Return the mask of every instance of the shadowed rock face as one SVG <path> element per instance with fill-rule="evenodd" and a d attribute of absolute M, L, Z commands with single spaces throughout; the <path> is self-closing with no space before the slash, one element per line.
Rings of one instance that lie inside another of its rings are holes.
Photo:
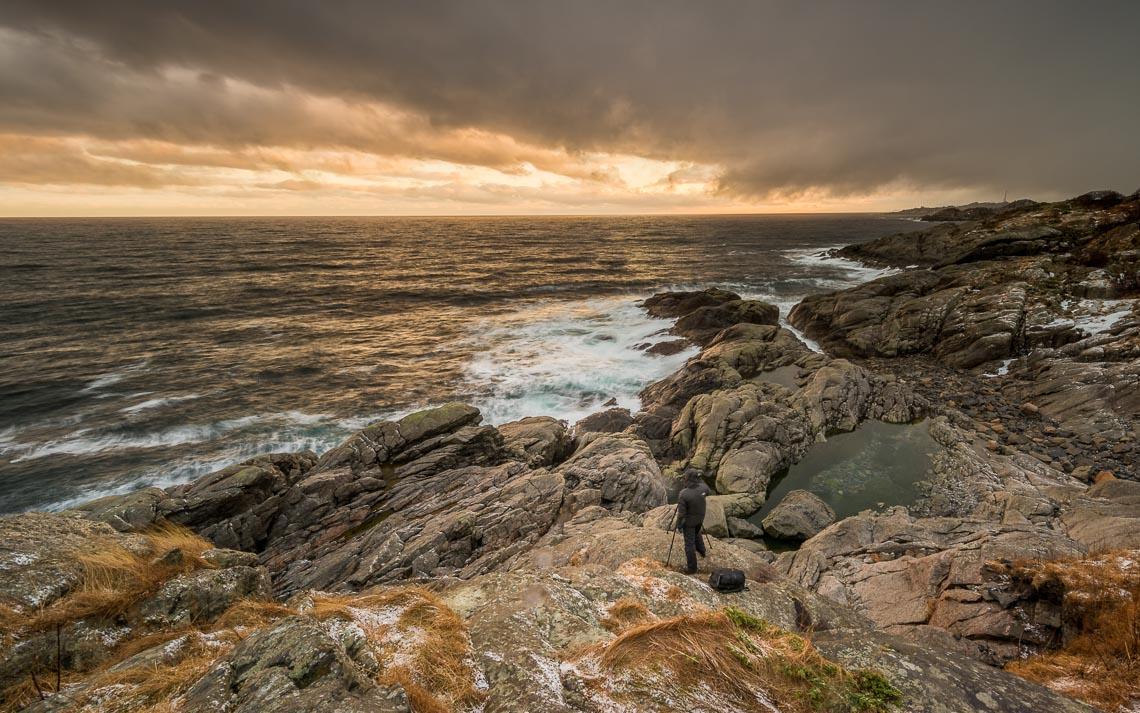
<path fill-rule="evenodd" d="M 716 305 L 701 307 L 679 318 L 671 331 L 675 334 L 685 337 L 699 344 L 704 345 L 726 328 L 739 324 L 776 325 L 779 317 L 778 307 L 763 302 L 751 300 L 735 300 Z"/>
<path fill-rule="evenodd" d="M 963 369 L 998 368 L 1000 360 L 1018 360 L 1002 368 L 1003 384 L 1013 398 L 1030 401 L 1077 433 L 1118 432 L 1140 409 L 1140 390 L 1136 362 L 1140 354 L 1140 316 L 1132 299 L 1140 286 L 1140 200 L 1114 195 L 1102 200 L 1083 196 L 1068 201 L 1020 208 L 977 222 L 937 226 L 918 233 L 899 235 L 841 249 L 840 256 L 899 267 L 922 266 L 928 270 L 909 269 L 847 290 L 808 297 L 793 309 L 788 320 L 837 356 L 886 358 L 928 354 L 947 366 Z"/>

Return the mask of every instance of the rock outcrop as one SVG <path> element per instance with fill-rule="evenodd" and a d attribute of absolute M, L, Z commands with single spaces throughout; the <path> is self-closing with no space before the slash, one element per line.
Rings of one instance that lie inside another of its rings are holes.
<path fill-rule="evenodd" d="M 1140 408 L 1140 386 L 1135 359 L 1140 355 L 1140 317 L 1131 298 L 1140 288 L 1140 199 L 1112 194 L 1103 200 L 1080 197 L 1058 203 L 1017 207 L 977 222 L 938 225 L 926 231 L 898 235 L 841 249 L 837 255 L 898 268 L 911 268 L 844 291 L 808 297 L 789 313 L 789 321 L 836 355 L 856 358 L 927 355 L 954 369 L 990 369 L 1012 400 L 1031 403 L 1072 432 L 1132 438 L 1130 422 Z"/>
<path fill-rule="evenodd" d="M 187 540 L 162 533 L 141 535 L 119 533 L 109 525 L 78 518 L 37 513 L 0 517 L 0 639 L 5 651 L 0 667 L 0 690 L 55 669 L 77 672 L 93 671 L 111 660 L 117 646 L 131 639 L 197 623 L 212 622 L 232 606 L 246 599 L 268 597 L 271 590 L 268 575 L 248 553 L 209 549 L 209 543 L 198 541 L 196 551 L 186 551 Z"/>
<path fill-rule="evenodd" d="M 804 490 L 791 490 L 780 501 L 764 518 L 762 522 L 765 533 L 777 538 L 792 540 L 805 540 L 813 537 L 835 521 L 835 513 L 829 505 L 816 495 Z"/>

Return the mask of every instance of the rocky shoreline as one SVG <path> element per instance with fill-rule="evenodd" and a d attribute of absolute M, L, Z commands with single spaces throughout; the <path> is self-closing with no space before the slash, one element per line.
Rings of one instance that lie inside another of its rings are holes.
<path fill-rule="evenodd" d="M 900 270 L 852 289 L 805 298 L 788 316 L 791 324 L 828 351 L 816 353 L 778 322 L 777 308 L 721 290 L 655 295 L 642 305 L 651 315 L 677 321 L 650 353 L 666 353 L 684 339 L 703 350 L 676 373 L 644 389 L 639 414 L 612 408 L 571 425 L 541 415 L 497 427 L 484 425 L 476 408 L 456 403 L 367 427 L 330 452 L 264 455 L 184 485 L 105 498 L 57 515 L 31 513 L 0 518 L 0 591 L 7 655 L 0 666 L 5 708 L 16 710 L 138 710 L 140 685 L 105 676 L 187 660 L 168 639 L 147 649 L 147 637 L 190 630 L 218 644 L 182 686 L 162 692 L 169 710 L 392 710 L 581 711 L 690 709 L 698 703 L 723 710 L 794 710 L 780 699 L 742 701 L 739 690 L 718 690 L 707 667 L 696 666 L 684 691 L 662 684 L 659 661 L 643 671 L 628 661 L 614 669 L 612 648 L 731 606 L 738 626 L 754 617 L 806 641 L 832 664 L 845 702 L 834 710 L 973 711 L 1094 710 L 1081 702 L 1002 670 L 1009 663 L 1057 649 L 1080 633 L 1070 590 L 1058 581 L 1024 576 L 1023 561 L 1087 560 L 1092 552 L 1140 550 L 1137 420 L 1140 415 L 1140 197 L 1098 192 L 1055 204 L 1015 204 L 980 221 L 949 224 L 844 248 L 838 255 Z M 869 421 L 923 425 L 937 445 L 921 499 L 871 509 L 836 522 L 827 504 L 793 490 L 760 525 L 751 521 L 775 481 L 817 444 Z M 744 594 L 717 595 L 700 581 L 661 567 L 670 543 L 671 494 L 685 468 L 697 468 L 713 488 L 705 530 L 716 539 L 701 572 L 726 565 L 745 569 L 753 585 Z M 428 634 L 402 629 L 406 607 L 393 614 L 398 597 L 410 598 L 451 622 L 459 657 L 450 681 L 464 680 L 462 696 L 408 663 L 400 642 Z M 74 608 L 92 585 L 92 554 L 109 548 L 159 563 L 165 577 L 112 608 Z M 216 548 L 187 555 L 154 539 L 155 527 L 183 527 Z M 860 708 L 854 703 L 872 669 L 897 693 Z M 232 611 L 254 600 L 276 616 L 228 626 Z M 805 540 L 778 554 L 765 546 L 764 533 Z M 1124 556 L 1113 560 L 1127 582 L 1140 578 Z M 341 614 L 321 619 L 333 597 Z"/>

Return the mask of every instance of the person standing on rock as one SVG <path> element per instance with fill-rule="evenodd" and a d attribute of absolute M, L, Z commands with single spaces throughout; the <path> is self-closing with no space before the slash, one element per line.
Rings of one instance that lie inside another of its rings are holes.
<path fill-rule="evenodd" d="M 684 488 L 679 492 L 676 519 L 676 528 L 683 532 L 685 554 L 688 574 L 695 574 L 697 570 L 697 553 L 704 557 L 706 552 L 701 533 L 706 511 L 706 498 L 710 490 L 696 470 L 688 469 L 685 473 Z"/>

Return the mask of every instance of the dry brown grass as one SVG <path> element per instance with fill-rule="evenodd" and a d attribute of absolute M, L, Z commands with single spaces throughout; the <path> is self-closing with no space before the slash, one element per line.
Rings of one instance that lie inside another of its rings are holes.
<path fill-rule="evenodd" d="M 607 616 L 600 621 L 607 630 L 617 633 L 627 630 L 627 629 L 656 621 L 657 617 L 641 602 L 628 598 L 622 597 L 607 609 Z"/>
<path fill-rule="evenodd" d="M 465 623 L 428 590 L 416 587 L 387 589 L 365 595 L 339 596 L 318 594 L 304 611 L 274 602 L 247 600 L 234 605 L 206 628 L 187 627 L 135 636 L 120 644 L 99 671 L 85 676 L 62 670 L 62 683 L 82 683 L 91 696 L 73 707 L 79 708 L 98 697 L 100 710 L 161 711 L 172 710 L 170 700 L 184 692 L 247 632 L 297 614 L 307 614 L 323 622 L 333 618 L 355 621 L 364 631 L 381 666 L 376 678 L 379 683 L 398 683 L 404 687 L 416 713 L 440 713 L 474 706 L 485 696 L 476 687 L 470 644 Z M 209 566 L 200 555 L 213 546 L 184 529 L 168 526 L 144 534 L 144 545 L 137 553 L 113 544 L 81 558 L 85 572 L 74 592 L 29 617 L 15 609 L 0 607 L 0 642 L 45 632 L 88 617 L 114 618 L 129 612 L 131 608 L 157 591 L 172 576 Z M 109 671 L 113 666 L 139 653 L 181 638 L 186 637 L 175 662 L 132 671 Z M 31 677 L 0 693 L 0 711 L 17 710 L 40 697 Z M 54 671 L 47 682 L 39 675 L 43 693 L 54 693 Z M 161 557 L 176 548 L 182 557 Z M 209 637 L 214 644 L 205 646 L 203 637 Z"/>
<path fill-rule="evenodd" d="M 186 529 L 172 524 L 164 524 L 141 534 L 141 546 L 135 551 L 111 542 L 104 542 L 99 549 L 78 557 L 84 569 L 80 581 L 70 593 L 41 610 L 29 612 L 6 606 L 0 608 L 0 642 L 7 646 L 19 639 L 36 636 L 53 636 L 52 631 L 87 618 L 113 619 L 127 612 L 142 600 L 152 595 L 169 579 L 183 573 L 210 567 L 200 556 L 213 545 Z M 54 690 L 56 671 L 52 670 L 29 672 L 28 679 L 0 692 L 0 706 L 10 707 L 13 701 L 26 700 L 26 689 L 30 687 L 35 698 L 39 698 L 31 673 L 50 680 L 41 681 L 41 688 L 46 694 Z M 116 662 L 140 650 L 130 640 L 121 645 L 111 658 Z M 79 679 L 70 671 L 62 668 L 58 673 L 63 681 Z M 179 555 L 162 558 L 176 549 Z"/>
<path fill-rule="evenodd" d="M 177 575 L 212 566 L 200 558 L 202 553 L 214 546 L 185 528 L 167 523 L 142 534 L 145 544 L 143 551 L 135 552 L 116 544 L 108 544 L 99 550 L 79 557 L 84 569 L 81 581 L 74 591 L 29 617 L 25 616 L 15 629 L 5 630 L 5 634 L 24 636 L 31 633 L 46 631 L 89 617 L 113 618 L 126 612 L 133 606 L 158 591 L 162 584 Z M 157 559 L 176 549 L 182 555 L 161 561 Z"/>
<path fill-rule="evenodd" d="M 387 672 L 380 678 L 379 682 L 388 685 L 400 685 L 405 692 L 412 710 L 416 713 L 450 713 L 453 709 L 443 700 L 433 692 L 422 686 L 413 679 L 411 672 L 404 668 L 398 668 Z"/>
<path fill-rule="evenodd" d="M 246 599 L 232 606 L 216 619 L 213 625 L 213 629 L 233 629 L 246 628 L 251 629 L 262 628 L 279 620 L 297 614 L 297 610 L 274 601 L 267 601 L 252 599 Z"/>
<path fill-rule="evenodd" d="M 381 663 L 378 683 L 404 685 L 416 713 L 432 713 L 469 707 L 479 702 L 485 695 L 475 688 L 474 673 L 470 664 L 471 651 L 466 623 L 431 592 L 419 586 L 384 590 L 375 593 L 348 597 L 314 596 L 312 608 L 307 613 L 321 620 L 333 617 L 356 620 L 374 644 L 374 652 Z M 394 620 L 360 615 L 361 610 L 380 611 L 391 610 Z"/>
<path fill-rule="evenodd" d="M 324 622 L 333 619 L 356 622 L 368 638 L 381 668 L 376 678 L 378 683 L 403 685 L 415 713 L 440 713 L 470 707 L 482 700 L 484 694 L 475 687 L 474 672 L 470 664 L 471 650 L 466 624 L 430 591 L 420 587 L 400 587 L 359 595 L 315 594 L 303 613 Z M 251 605 L 247 612 L 277 615 L 270 605 Z M 298 613 L 285 607 L 280 607 L 290 613 Z"/>
<path fill-rule="evenodd" d="M 1059 649 L 1008 664 L 1008 671 L 1110 712 L 1125 710 L 1132 701 L 1140 700 L 1140 550 L 1125 550 L 1048 563 L 1020 562 L 1009 568 L 1011 575 L 1032 582 L 1039 591 L 1050 592 L 1061 597 L 1065 619 L 1077 633 Z"/>
<path fill-rule="evenodd" d="M 89 694 L 76 701 L 75 709 L 95 703 L 98 710 L 149 711 L 171 709 L 173 699 L 183 694 L 206 674 L 218 657 L 231 650 L 238 638 L 224 633 L 211 635 L 211 646 L 206 643 L 201 632 L 184 634 L 186 640 L 177 649 L 174 661 L 168 664 L 120 671 L 104 671 L 89 679 Z"/>
<path fill-rule="evenodd" d="M 756 709 L 758 692 L 784 713 L 816 713 L 820 711 L 884 711 L 900 700 L 900 694 L 879 675 L 872 672 L 851 673 L 822 657 L 806 639 L 730 608 L 723 610 L 673 618 L 631 628 L 610 641 L 585 648 L 574 656 L 579 660 L 594 657 L 600 674 L 586 684 L 593 687 L 619 686 L 603 694 L 632 703 L 649 691 L 667 687 L 666 696 L 682 702 L 695 691 L 711 691 L 728 704 L 744 709 Z"/>

